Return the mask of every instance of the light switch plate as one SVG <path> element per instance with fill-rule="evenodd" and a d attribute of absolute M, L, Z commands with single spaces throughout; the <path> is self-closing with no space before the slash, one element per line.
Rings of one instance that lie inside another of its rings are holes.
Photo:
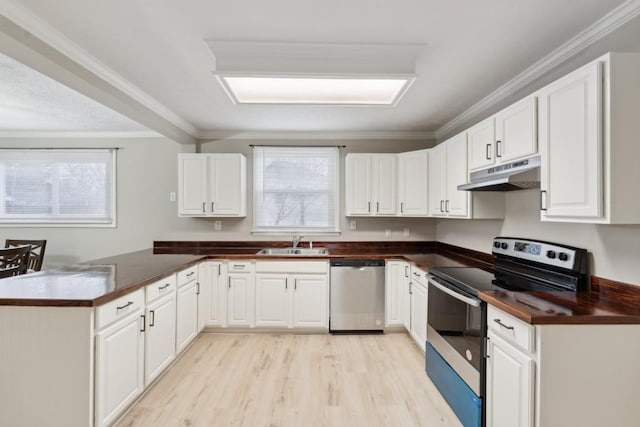
<path fill-rule="evenodd" d="M 385 232 L 385 237 L 390 237 L 391 235 L 391 229 L 386 229 Z"/>
<path fill-rule="evenodd" d="M 170 192 L 170 196 L 169 199 L 171 202 L 175 202 L 176 200 L 176 192 Z"/>
<path fill-rule="evenodd" d="M 222 228 L 222 221 L 218 220 L 219 221 L 214 221 L 214 230 L 216 231 L 220 231 Z"/>
<path fill-rule="evenodd" d="M 356 230 L 357 228 L 357 224 L 355 220 L 351 220 L 349 223 L 349 229 L 352 230 Z"/>
<path fill-rule="evenodd" d="M 405 237 L 409 237 L 410 235 L 410 231 L 409 227 L 405 227 L 403 230 L 403 236 Z"/>

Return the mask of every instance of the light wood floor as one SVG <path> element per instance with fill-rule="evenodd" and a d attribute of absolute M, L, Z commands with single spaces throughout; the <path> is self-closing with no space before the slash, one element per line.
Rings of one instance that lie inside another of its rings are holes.
<path fill-rule="evenodd" d="M 425 374 L 423 354 L 405 333 L 379 335 L 202 334 L 187 352 L 122 419 L 118 426 L 225 426 L 270 427 L 345 426 L 349 427 L 396 426 L 400 427 L 419 426 L 440 427 L 461 425 Z"/>

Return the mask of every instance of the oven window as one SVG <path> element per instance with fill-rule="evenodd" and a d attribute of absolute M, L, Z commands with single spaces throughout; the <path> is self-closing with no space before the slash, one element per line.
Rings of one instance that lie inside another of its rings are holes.
<path fill-rule="evenodd" d="M 479 372 L 482 356 L 481 352 L 482 346 L 482 307 L 473 307 L 445 293 L 433 286 L 429 286 L 428 299 L 428 325 L 432 328 L 459 354 Z"/>

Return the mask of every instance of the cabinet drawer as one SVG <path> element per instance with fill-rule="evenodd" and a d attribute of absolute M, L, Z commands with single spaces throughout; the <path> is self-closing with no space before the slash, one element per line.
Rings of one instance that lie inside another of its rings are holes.
<path fill-rule="evenodd" d="M 96 329 L 99 330 L 120 319 L 124 318 L 130 314 L 144 308 L 145 302 L 144 293 L 144 288 L 123 296 L 96 308 Z"/>
<path fill-rule="evenodd" d="M 293 274 L 296 273 L 308 274 L 315 273 L 328 273 L 328 262 L 324 261 L 258 261 L 255 266 L 256 272 Z"/>
<path fill-rule="evenodd" d="M 232 261 L 228 263 L 228 274 L 247 273 L 252 273 L 254 270 L 254 264 L 250 261 Z"/>
<path fill-rule="evenodd" d="M 179 288 L 193 280 L 197 279 L 198 265 L 194 265 L 178 272 L 177 273 L 177 285 Z"/>
<path fill-rule="evenodd" d="M 175 273 L 171 275 L 166 277 L 151 284 L 147 285 L 145 290 L 146 294 L 146 303 L 148 304 L 160 297 L 170 294 L 171 292 L 175 292 L 177 284 L 177 277 Z"/>
<path fill-rule="evenodd" d="M 411 269 L 411 280 L 418 283 L 419 284 L 426 288 L 428 284 L 427 275 L 426 271 L 425 271 L 418 267 L 412 264 Z"/>
<path fill-rule="evenodd" d="M 511 343 L 529 352 L 534 352 L 534 344 L 535 330 L 533 326 L 507 313 L 489 305 L 487 311 L 487 327 Z"/>

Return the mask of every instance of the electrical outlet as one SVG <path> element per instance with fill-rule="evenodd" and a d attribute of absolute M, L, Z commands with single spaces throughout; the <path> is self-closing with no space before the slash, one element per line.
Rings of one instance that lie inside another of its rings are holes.
<path fill-rule="evenodd" d="M 385 229 L 385 237 L 391 237 L 391 229 Z"/>
<path fill-rule="evenodd" d="M 409 237 L 410 235 L 410 231 L 409 227 L 404 227 L 403 232 L 403 236 L 405 237 Z"/>
<path fill-rule="evenodd" d="M 357 224 L 355 220 L 351 220 L 349 223 L 349 229 L 352 230 L 356 230 L 357 226 Z"/>
<path fill-rule="evenodd" d="M 217 220 L 219 221 L 214 221 L 214 230 L 216 231 L 220 231 L 222 228 L 222 221 L 221 221 Z"/>
<path fill-rule="evenodd" d="M 170 192 L 170 196 L 169 199 L 171 202 L 175 202 L 176 200 L 176 192 Z"/>

